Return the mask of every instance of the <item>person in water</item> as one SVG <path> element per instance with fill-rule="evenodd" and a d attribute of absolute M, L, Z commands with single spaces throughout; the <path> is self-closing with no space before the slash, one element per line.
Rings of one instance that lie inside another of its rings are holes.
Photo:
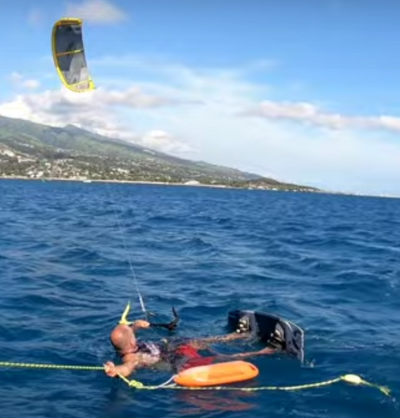
<path fill-rule="evenodd" d="M 136 339 L 136 330 L 150 327 L 150 323 L 144 320 L 137 320 L 132 323 L 128 323 L 123 318 L 127 316 L 124 314 L 120 323 L 111 331 L 110 340 L 113 346 L 121 357 L 122 364 L 116 366 L 113 362 L 109 361 L 104 365 L 106 374 L 111 377 L 115 377 L 119 375 L 126 377 L 130 375 L 136 370 L 141 368 L 151 367 L 162 361 L 172 362 L 181 361 L 183 368 L 198 366 L 212 363 L 216 358 L 233 359 L 241 359 L 261 355 L 271 354 L 277 351 L 268 347 L 258 351 L 241 353 L 229 355 L 219 355 L 216 357 L 202 357 L 197 350 L 206 349 L 210 343 L 225 342 L 247 337 L 247 333 L 232 333 L 225 335 L 191 340 L 179 343 L 171 349 L 166 345 L 149 342 L 141 342 Z"/>

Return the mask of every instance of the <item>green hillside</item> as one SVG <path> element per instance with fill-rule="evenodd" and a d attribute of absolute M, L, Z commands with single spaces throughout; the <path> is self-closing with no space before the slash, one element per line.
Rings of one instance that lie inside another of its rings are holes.
<path fill-rule="evenodd" d="M 0 176 L 5 177 L 15 176 L 30 177 L 55 177 L 149 181 L 174 182 L 182 183 L 190 181 L 197 181 L 204 184 L 215 184 L 250 187 L 252 183 L 279 187 L 285 187 L 284 183 L 235 169 L 206 163 L 201 161 L 193 161 L 176 157 L 121 140 L 105 137 L 71 125 L 63 127 L 53 127 L 18 119 L 8 118 L 0 116 Z M 305 186 L 290 185 L 289 188 L 304 188 Z"/>

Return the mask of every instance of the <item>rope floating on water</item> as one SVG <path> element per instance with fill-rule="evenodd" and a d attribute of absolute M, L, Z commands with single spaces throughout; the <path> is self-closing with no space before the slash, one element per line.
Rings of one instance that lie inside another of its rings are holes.
<path fill-rule="evenodd" d="M 355 385 L 362 385 L 377 388 L 386 396 L 390 396 L 390 392 L 389 388 L 368 382 L 364 380 L 359 376 L 354 374 L 347 374 L 337 378 L 315 383 L 292 386 L 272 386 L 250 387 L 221 386 L 203 387 L 187 387 L 175 385 L 146 386 L 142 383 L 135 380 L 129 380 L 122 376 L 119 376 L 122 380 L 130 386 L 136 389 L 144 389 L 148 390 L 163 389 L 188 390 L 203 390 L 240 391 L 246 392 L 267 391 L 295 391 L 307 389 L 316 388 L 327 386 L 343 381 Z"/>
<path fill-rule="evenodd" d="M 351 384 L 361 386 L 361 385 L 375 388 L 379 390 L 386 396 L 390 396 L 390 389 L 386 387 L 371 383 L 364 380 L 359 376 L 354 374 L 347 374 L 336 378 L 320 382 L 306 384 L 293 386 L 277 386 L 247 387 L 223 386 L 201 387 L 186 387 L 173 384 L 169 384 L 175 376 L 173 376 L 165 383 L 158 385 L 146 385 L 136 380 L 130 380 L 121 375 L 118 376 L 129 386 L 136 389 L 147 390 L 169 389 L 178 390 L 201 390 L 242 391 L 246 392 L 267 391 L 294 391 L 314 388 L 318 388 L 338 383 L 342 381 Z M 0 362 L 0 368 L 21 368 L 44 369 L 72 370 L 89 371 L 104 371 L 104 367 L 100 366 L 72 365 L 44 364 L 16 362 Z"/>
<path fill-rule="evenodd" d="M 46 364 L 30 363 L 16 362 L 0 362 L 0 367 L 7 368 L 31 368 L 48 369 L 71 370 L 94 371 L 104 371 L 104 367 L 100 366 L 73 365 Z"/>

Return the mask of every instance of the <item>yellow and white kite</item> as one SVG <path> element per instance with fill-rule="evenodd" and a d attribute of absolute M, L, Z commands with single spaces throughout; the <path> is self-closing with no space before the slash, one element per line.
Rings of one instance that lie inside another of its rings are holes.
<path fill-rule="evenodd" d="M 63 84 L 72 91 L 77 92 L 87 92 L 95 89 L 94 83 L 90 76 L 86 60 L 83 42 L 82 29 L 83 21 L 78 18 L 63 18 L 54 23 L 52 34 L 52 48 L 54 63 L 58 74 Z"/>

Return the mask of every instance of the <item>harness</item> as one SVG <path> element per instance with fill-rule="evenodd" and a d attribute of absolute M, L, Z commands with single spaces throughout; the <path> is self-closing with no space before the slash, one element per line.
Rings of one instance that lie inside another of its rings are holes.
<path fill-rule="evenodd" d="M 158 357 L 161 358 L 163 353 L 163 351 L 161 345 L 151 342 L 138 341 L 137 344 L 137 349 L 134 353 L 148 354 L 154 357 Z"/>

